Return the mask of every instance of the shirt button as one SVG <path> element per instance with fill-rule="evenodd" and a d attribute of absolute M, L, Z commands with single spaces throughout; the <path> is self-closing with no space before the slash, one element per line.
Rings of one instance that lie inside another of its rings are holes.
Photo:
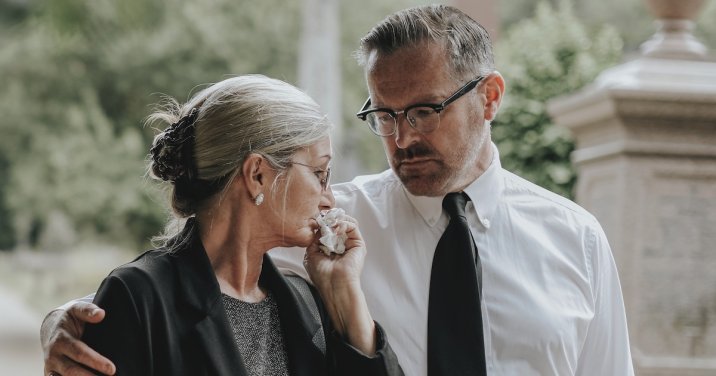
<path fill-rule="evenodd" d="M 484 219 L 483 218 L 482 223 L 485 228 L 490 228 L 491 223 L 490 223 L 489 219 Z"/>

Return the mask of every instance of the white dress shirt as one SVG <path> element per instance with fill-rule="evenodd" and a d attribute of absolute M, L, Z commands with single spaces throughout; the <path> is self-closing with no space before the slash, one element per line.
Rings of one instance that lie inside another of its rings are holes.
<path fill-rule="evenodd" d="M 477 246 L 482 266 L 482 317 L 488 375 L 541 375 L 620 376 L 633 374 L 624 307 L 617 271 L 606 237 L 595 218 L 576 204 L 502 169 L 497 150 L 493 145 L 494 159 L 486 172 L 464 190 L 471 199 L 466 209 L 469 224 Z M 441 207 L 442 197 L 417 197 L 407 192 L 392 171 L 388 170 L 378 175 L 360 176 L 348 183 L 333 186 L 337 205 L 358 220 L 368 251 L 362 276 L 362 284 L 372 316 L 387 332 L 389 341 L 407 375 L 427 376 L 427 335 L 428 297 L 432 260 L 437 243 L 450 220 Z M 296 249 L 274 249 L 271 254 L 278 267 L 308 277 L 302 265 L 303 251 Z"/>

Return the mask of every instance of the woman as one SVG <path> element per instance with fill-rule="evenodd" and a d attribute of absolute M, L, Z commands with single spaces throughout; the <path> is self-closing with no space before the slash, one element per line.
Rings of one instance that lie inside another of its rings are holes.
<path fill-rule="evenodd" d="M 172 124 L 154 139 L 149 167 L 152 176 L 169 183 L 172 191 L 171 202 L 175 216 L 160 248 L 146 252 L 133 261 L 114 270 L 103 282 L 94 300 L 107 314 L 100 324 L 87 326 L 83 340 L 114 362 L 120 375 L 366 375 L 403 374 L 379 327 L 371 318 L 358 280 L 366 250 L 354 220 L 345 216 L 334 229 L 347 238 L 345 254 L 326 256 L 317 248 L 317 215 L 334 204 L 329 185 L 331 154 L 330 125 L 313 100 L 290 84 L 261 76 L 254 75 L 229 78 L 196 94 L 184 105 L 173 104 L 150 116 L 149 123 L 164 122 Z M 273 247 L 296 246 L 306 248 L 306 266 L 323 301 L 315 301 L 304 280 L 290 282 L 277 271 L 267 253 Z"/>

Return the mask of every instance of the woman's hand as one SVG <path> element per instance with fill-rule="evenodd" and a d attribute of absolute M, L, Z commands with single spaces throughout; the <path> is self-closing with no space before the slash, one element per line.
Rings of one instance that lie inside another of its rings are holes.
<path fill-rule="evenodd" d="M 307 249 L 304 260 L 304 264 L 312 281 L 318 289 L 334 290 L 349 287 L 353 285 L 360 286 L 360 276 L 363 266 L 366 253 L 365 244 L 358 228 L 357 221 L 351 217 L 344 215 L 333 228 L 334 233 L 339 236 L 346 234 L 345 247 L 345 252 L 341 254 L 333 253 L 327 257 L 319 247 L 320 232 L 316 237 L 314 241 Z"/>
<path fill-rule="evenodd" d="M 365 354 L 371 356 L 375 354 L 376 348 L 376 337 L 375 324 L 368 309 L 360 283 L 360 276 L 366 254 L 366 248 L 355 219 L 344 215 L 333 228 L 334 232 L 338 235 L 346 234 L 345 251 L 342 255 L 334 253 L 327 255 L 319 249 L 319 233 L 313 243 L 307 248 L 304 260 L 304 264 L 312 281 L 318 290 L 326 307 L 334 328 L 348 343 Z"/>

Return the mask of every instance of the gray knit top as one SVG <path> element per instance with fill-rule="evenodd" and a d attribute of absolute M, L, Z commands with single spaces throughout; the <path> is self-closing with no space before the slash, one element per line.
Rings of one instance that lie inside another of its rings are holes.
<path fill-rule="evenodd" d="M 288 375 L 288 362 L 279 315 L 278 306 L 272 294 L 268 292 L 265 299 L 257 303 L 248 303 L 222 293 L 222 301 L 228 317 L 233 334 L 245 366 L 250 376 L 279 375 Z"/>

